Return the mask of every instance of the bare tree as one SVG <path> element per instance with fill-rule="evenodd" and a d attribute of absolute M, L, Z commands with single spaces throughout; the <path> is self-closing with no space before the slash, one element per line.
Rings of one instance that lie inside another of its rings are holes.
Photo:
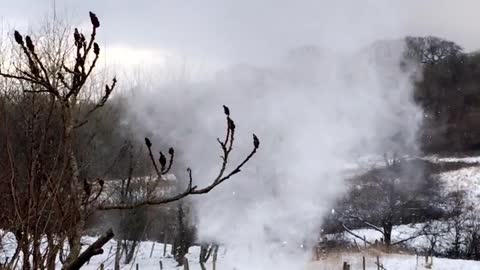
<path fill-rule="evenodd" d="M 438 249 L 441 242 L 445 237 L 448 232 L 448 230 L 445 225 L 445 220 L 431 220 L 426 222 L 422 228 L 422 235 L 427 239 L 429 246 L 425 251 L 427 255 L 433 256 L 438 254 Z"/>
<path fill-rule="evenodd" d="M 117 247 L 115 257 L 115 268 L 119 269 L 120 258 L 125 254 L 125 264 L 129 264 L 132 260 L 139 243 L 142 239 L 148 226 L 147 212 L 145 208 L 139 208 L 135 209 L 122 210 L 118 215 L 115 228 L 117 233 Z M 133 178 L 135 169 L 137 169 L 137 165 L 136 152 L 130 142 L 126 142 L 124 154 L 125 153 L 129 160 L 127 170 L 126 177 L 121 179 L 121 184 L 118 191 L 121 202 L 125 203 L 133 201 L 143 189 L 141 187 L 147 183 L 140 183 Z"/>
<path fill-rule="evenodd" d="M 406 44 L 405 56 L 409 59 L 412 59 L 419 62 L 423 64 L 432 65 L 436 64 L 446 58 L 451 57 L 456 57 L 462 54 L 462 47 L 461 47 L 453 42 L 436 37 L 432 36 L 422 37 L 412 37 L 410 36 L 405 38 Z"/>
<path fill-rule="evenodd" d="M 448 215 L 445 221 L 447 233 L 445 235 L 445 241 L 448 245 L 446 252 L 444 255 L 455 258 L 472 259 L 478 259 L 480 256 L 479 242 L 480 244 L 480 225 L 478 211 L 472 203 L 468 202 L 465 191 L 459 190 L 451 192 L 448 196 L 446 206 Z"/>
<path fill-rule="evenodd" d="M 18 108 L 17 104 L 25 104 L 28 109 L 21 113 L 25 120 L 25 130 L 15 129 L 11 119 L 5 119 L 4 134 L 5 143 L 3 147 L 5 169 L 2 179 L 9 179 L 4 182 L 8 188 L 13 213 L 9 228 L 14 231 L 23 257 L 22 268 L 27 269 L 55 268 L 55 260 L 58 254 L 63 254 L 63 241 L 68 240 L 70 248 L 67 256 L 60 256 L 64 261 L 64 268 L 70 268 L 80 255 L 80 238 L 83 232 L 86 216 L 103 188 L 103 180 L 80 179 L 79 166 L 74 149 L 76 134 L 75 130 L 87 122 L 90 115 L 105 104 L 116 85 L 116 79 L 109 85 L 105 85 L 105 92 L 96 102 L 83 100 L 88 96 L 85 87 L 95 67 L 100 55 L 99 45 L 95 42 L 97 30 L 101 25 L 95 14 L 90 13 L 92 31 L 88 39 L 75 28 L 73 35 L 74 41 L 71 47 L 66 38 L 66 29 L 38 39 L 23 35 L 14 30 L 14 41 L 17 47 L 17 57 L 13 59 L 11 64 L 5 64 L 1 66 L 0 77 L 11 81 L 16 87 L 8 93 L 9 103 L 7 110 Z M 26 142 L 19 144 L 14 132 L 25 132 Z M 46 252 L 42 252 L 40 243 L 45 236 L 49 245 Z M 12 257 L 11 266 L 17 263 L 13 261 Z M 34 257 L 30 265 L 30 256 Z M 11 110 L 8 115 L 13 115 Z"/>
<path fill-rule="evenodd" d="M 192 169 L 187 169 L 188 181 L 187 187 L 175 193 L 169 192 L 155 192 L 156 186 L 148 190 L 145 197 L 141 200 L 128 198 L 128 194 L 121 195 L 121 201 L 110 201 L 98 207 L 102 210 L 133 210 L 142 208 L 151 205 L 159 205 L 179 201 L 187 196 L 207 193 L 242 170 L 243 166 L 253 157 L 259 146 L 259 139 L 253 134 L 253 148 L 245 158 L 231 170 L 227 170 L 230 155 L 233 149 L 236 127 L 234 120 L 230 116 L 230 111 L 228 107 L 224 106 L 224 113 L 226 117 L 226 134 L 223 140 L 217 139 L 222 151 L 222 161 L 220 169 L 217 175 L 209 185 L 200 189 L 193 185 Z M 186 220 L 185 208 L 182 202 L 177 205 L 177 221 L 173 242 L 172 253 L 179 265 L 183 265 L 185 256 L 194 240 L 194 233 L 193 228 L 189 227 Z M 158 161 L 153 155 L 151 139 L 145 138 L 145 143 L 147 147 L 152 166 L 157 177 L 156 182 L 166 182 L 165 176 L 171 171 L 174 161 L 175 152 L 173 148 L 168 149 L 168 157 L 163 152 L 159 152 Z M 131 183 L 129 179 L 122 187 L 128 189 Z M 122 250 L 127 252 L 125 245 Z M 131 171 L 128 176 L 131 180 Z"/>
<path fill-rule="evenodd" d="M 373 170 L 358 178 L 352 180 L 350 189 L 343 202 L 344 208 L 341 212 L 341 220 L 346 231 L 352 233 L 349 227 L 353 226 L 358 227 L 365 227 L 379 232 L 382 236 L 381 242 L 387 247 L 403 243 L 419 236 L 421 232 L 405 239 L 393 242 L 392 233 L 394 225 L 404 224 L 409 218 L 422 216 L 418 213 L 423 213 L 427 212 L 436 200 L 436 191 L 438 188 L 432 178 L 423 174 L 423 170 L 421 166 L 413 165 L 405 161 L 398 159 L 394 154 L 390 159 L 385 154 L 385 167 Z"/>
<path fill-rule="evenodd" d="M 201 250 L 199 256 L 199 262 L 202 269 L 202 270 L 206 270 L 206 268 L 205 264 L 209 259 L 211 256 L 213 261 L 215 260 L 218 252 L 219 246 L 219 245 L 214 243 L 206 244 L 205 243 L 200 246 Z"/>
<path fill-rule="evenodd" d="M 2 69 L 0 76 L 15 81 L 22 89 L 22 96 L 31 110 L 30 118 L 26 119 L 30 124 L 27 138 L 31 140 L 30 154 L 27 164 L 21 164 L 15 156 L 19 151 L 13 150 L 18 146 L 11 143 L 12 131 L 6 129 L 5 133 L 6 172 L 2 178 L 6 180 L 14 211 L 11 216 L 10 228 L 14 231 L 19 245 L 15 258 L 11 259 L 12 265 L 21 251 L 24 259 L 22 265 L 24 269 L 48 267 L 54 268 L 56 255 L 62 252 L 64 239 L 68 241 L 70 247 L 68 255 L 64 259 L 64 269 L 74 269 L 79 266 L 78 260 L 97 254 L 101 251 L 88 249 L 86 255 L 80 256 L 80 240 L 88 213 L 103 190 L 103 180 L 99 180 L 95 183 L 80 179 L 79 165 L 74 150 L 75 130 L 85 124 L 94 111 L 104 106 L 116 85 L 116 78 L 111 85 L 106 85 L 104 95 L 88 109 L 81 109 L 86 103 L 81 100 L 87 80 L 91 75 L 99 58 L 100 49 L 95 40 L 100 23 L 94 13 L 90 13 L 92 29 L 89 40 L 75 28 L 74 37 L 73 58 L 66 54 L 69 50 L 59 46 L 59 53 L 52 55 L 45 54 L 45 44 L 39 43 L 35 44 L 30 36 L 25 37 L 15 30 L 14 38 L 20 50 L 20 58 L 8 70 Z M 229 173 L 225 173 L 228 157 L 232 149 L 235 125 L 226 108 L 228 128 L 225 141 L 219 141 L 224 153 L 222 170 L 212 184 L 202 189 L 198 189 L 192 183 L 191 169 L 189 172 L 190 181 L 186 190 L 174 196 L 156 201 L 148 201 L 128 206 L 134 208 L 146 204 L 160 204 L 179 200 L 189 195 L 206 193 L 238 172 L 242 167 L 255 153 L 258 147 L 258 140 L 254 135 L 254 149 L 241 164 Z M 159 179 L 170 170 L 173 160 L 173 149 L 169 150 L 170 160 L 167 168 L 164 154 L 159 155 L 160 170 L 153 156 L 150 142 L 146 139 L 150 156 Z M 50 134 L 62 129 L 56 151 L 51 151 L 52 139 Z M 46 256 L 42 256 L 40 241 L 46 233 L 50 245 Z M 114 233 L 107 233 L 104 239 L 111 238 Z M 122 203 L 115 208 L 123 208 L 126 203 Z M 33 255 L 33 266 L 28 260 Z M 39 117 L 38 111 L 44 113 Z M 33 245 L 33 251 L 29 248 Z"/>
<path fill-rule="evenodd" d="M 1 221 L 3 227 L 14 233 L 18 245 L 14 256 L 7 265 L 15 269 L 19 258 L 24 260 L 19 264 L 24 269 L 54 269 L 58 256 L 65 269 L 78 269 L 92 257 L 103 252 L 102 246 L 114 236 L 110 230 L 82 253 L 80 241 L 84 231 L 86 219 L 96 209 L 132 209 L 147 205 L 155 205 L 178 201 L 190 195 L 205 194 L 239 172 L 256 152 L 259 146 L 259 139 L 253 134 L 253 150 L 238 164 L 228 171 L 227 166 L 233 148 L 235 125 L 228 108 L 224 106 L 227 123 L 225 139 L 218 141 L 223 153 L 220 172 L 207 187 L 199 188 L 193 184 L 192 170 L 188 169 L 188 183 L 185 189 L 176 194 L 166 194 L 159 196 L 153 192 L 144 200 L 122 201 L 115 204 L 103 204 L 98 200 L 104 192 L 104 180 L 100 178 L 90 179 L 81 176 L 81 168 L 85 167 L 74 146 L 80 141 L 78 130 L 87 124 L 96 111 L 105 106 L 117 84 L 116 78 L 104 86 L 104 92 L 97 98 L 92 96 L 87 85 L 95 70 L 100 54 L 100 46 L 95 42 L 100 23 L 96 15 L 90 12 L 91 32 L 88 38 L 76 28 L 73 32 L 73 43 L 69 43 L 65 36 L 66 30 L 53 37 L 37 38 L 14 31 L 17 56 L 10 63 L 0 66 L 0 77 L 10 84 L 3 89 L 0 109 L 8 116 L 1 119 L 0 130 L 2 137 L 0 163 L 0 190 L 6 192 L 7 196 L 2 195 L 8 208 L 5 221 Z M 149 139 L 144 138 L 158 182 L 162 182 L 172 166 L 174 158 L 173 147 L 168 150 L 168 158 L 161 151 L 157 161 L 152 152 L 152 144 Z M 15 128 L 14 119 L 10 118 L 20 112 L 21 128 Z M 45 238 L 49 246 L 44 250 L 40 245 Z M 64 249 L 64 241 L 68 241 L 69 249 Z"/>

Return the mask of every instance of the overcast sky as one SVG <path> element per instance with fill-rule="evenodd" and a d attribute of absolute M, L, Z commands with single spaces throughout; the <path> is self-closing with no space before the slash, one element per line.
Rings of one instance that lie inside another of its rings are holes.
<path fill-rule="evenodd" d="M 350 44 L 365 44 L 379 38 L 394 38 L 406 35 L 435 35 L 453 40 L 469 51 L 480 48 L 480 0 L 474 0 L 282 0 L 85 0 L 56 0 L 56 10 L 59 16 L 67 17 L 75 24 L 85 24 L 88 20 L 88 11 L 92 10 L 98 15 L 101 21 L 100 41 L 107 47 L 109 53 L 135 63 L 155 63 L 168 56 L 182 57 L 186 62 L 209 66 L 223 65 L 232 63 L 269 61 L 291 48 L 308 44 L 321 46 L 333 42 L 335 46 L 348 48 Z M 0 10 L 0 15 L 7 26 L 22 28 L 38 24 L 47 13 L 52 13 L 54 0 L 0 0 L 3 4 Z"/>

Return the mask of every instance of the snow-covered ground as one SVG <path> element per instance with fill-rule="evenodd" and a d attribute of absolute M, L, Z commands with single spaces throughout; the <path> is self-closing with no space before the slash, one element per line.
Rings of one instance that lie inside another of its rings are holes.
<path fill-rule="evenodd" d="M 376 262 L 378 255 L 380 263 L 385 269 L 392 270 L 421 270 L 425 269 L 444 270 L 469 270 L 480 269 L 480 262 L 474 261 L 446 259 L 434 257 L 432 267 L 427 269 L 428 264 L 425 263 L 425 257 L 417 257 L 416 255 L 400 254 L 387 254 L 374 250 L 370 249 L 364 252 L 348 253 L 344 252 L 334 253 L 330 253 L 325 257 L 317 261 L 306 262 L 304 270 L 322 270 L 341 269 L 343 262 L 349 263 L 352 270 L 358 269 L 362 269 L 362 257 L 365 256 L 366 260 L 366 269 L 377 269 Z M 160 269 L 160 263 L 164 270 L 170 270 L 185 269 L 182 267 L 177 267 L 177 264 L 170 254 L 171 245 L 167 245 L 167 255 L 163 257 L 164 244 L 146 241 L 141 243 L 133 261 L 129 264 L 124 264 L 122 259 L 120 266 L 121 269 L 130 270 L 136 270 L 138 265 L 138 270 Z M 104 253 L 93 257 L 89 263 L 82 268 L 86 270 L 100 270 L 102 263 L 105 270 L 114 269 L 114 263 L 116 243 L 113 239 L 104 246 Z M 221 247 L 218 253 L 218 258 L 215 269 L 220 270 L 250 270 L 233 267 L 225 264 L 224 258 L 228 252 L 235 252 L 235 250 Z M 200 251 L 199 247 L 191 247 L 187 256 L 189 263 L 189 269 L 194 270 L 202 270 L 198 261 Z M 357 230 L 356 232 L 366 236 L 368 240 L 373 240 L 379 236 L 370 230 Z M 415 227 L 402 226 L 396 229 L 396 236 L 401 237 L 401 234 L 413 231 Z M 86 246 L 96 240 L 94 237 L 84 237 L 83 242 Z M 211 257 L 206 264 L 206 270 L 213 269 Z M 10 249 L 8 245 L 3 248 Z"/>
<path fill-rule="evenodd" d="M 480 262 L 461 260 L 455 260 L 439 258 L 433 258 L 433 264 L 431 268 L 426 268 L 425 257 L 419 257 L 417 263 L 417 256 L 404 254 L 387 254 L 369 251 L 365 253 L 345 253 L 329 254 L 326 258 L 308 263 L 305 268 L 309 270 L 322 270 L 341 269 L 343 262 L 348 262 L 351 266 L 351 270 L 362 269 L 362 257 L 365 256 L 367 269 L 378 269 L 375 263 L 377 254 L 382 265 L 389 270 L 417 270 L 425 269 L 448 270 L 453 270 L 457 269 L 468 270 L 480 269 Z M 134 261 L 129 265 L 122 264 L 120 269 L 136 269 L 136 265 L 138 264 L 139 269 L 160 269 L 160 261 L 162 261 L 164 270 L 183 269 L 183 267 L 176 267 L 176 262 L 170 257 L 163 257 L 163 244 L 148 242 L 142 242 L 138 253 Z M 105 248 L 105 253 L 92 259 L 92 261 L 83 269 L 90 270 L 100 269 L 100 264 L 104 263 L 105 269 L 113 269 L 114 259 L 115 241 L 110 241 Z M 198 262 L 199 252 L 199 247 L 192 247 L 187 256 L 189 260 L 189 265 L 191 270 L 200 270 L 201 268 Z M 231 266 L 226 266 L 223 262 L 226 252 L 236 252 L 221 247 L 218 254 L 219 256 L 216 269 L 221 270 L 232 270 Z M 206 265 L 207 270 L 212 269 L 211 258 Z M 167 246 L 167 256 L 171 247 Z M 239 270 L 250 270 L 248 269 L 232 268 Z M 154 248 L 152 253 L 152 244 Z"/>
<path fill-rule="evenodd" d="M 377 270 L 376 260 L 378 254 L 380 263 L 386 270 L 421 270 L 425 269 L 444 270 L 475 270 L 480 269 L 480 262 L 461 260 L 457 260 L 438 258 L 433 257 L 433 263 L 429 266 L 430 260 L 427 264 L 424 257 L 418 257 L 414 255 L 398 254 L 388 254 L 368 252 L 364 254 L 360 253 L 342 253 L 331 255 L 326 258 L 310 264 L 307 268 L 309 270 L 324 270 L 341 269 L 344 261 L 350 264 L 352 270 L 362 269 L 363 259 L 361 258 L 365 255 L 366 269 L 371 270 Z"/>
<path fill-rule="evenodd" d="M 403 225 L 395 226 L 392 231 L 392 243 L 398 242 L 406 239 L 413 238 L 403 243 L 403 245 L 416 250 L 420 253 L 431 249 L 430 236 L 425 235 L 423 230 L 427 224 L 419 223 L 420 224 Z M 453 240 L 453 232 L 448 232 L 447 224 L 440 222 L 431 223 L 431 226 L 437 226 L 434 228 L 445 231 L 442 235 L 438 235 L 436 240 L 435 247 L 435 252 L 444 252 L 450 245 Z M 368 242 L 373 243 L 377 240 L 378 242 L 383 237 L 381 233 L 372 229 L 358 229 L 352 231 L 357 235 L 363 238 L 364 237 Z M 358 245 L 363 246 L 363 241 L 352 235 L 344 231 L 343 237 L 350 242 Z M 329 238 L 338 237 L 338 235 L 330 235 Z"/>
<path fill-rule="evenodd" d="M 456 170 L 445 171 L 445 172 L 439 174 L 440 179 L 444 184 L 445 191 L 466 191 L 466 201 L 474 205 L 480 210 L 480 156 L 447 157 L 435 155 L 429 155 L 431 156 L 417 157 L 411 157 L 405 156 L 400 158 L 407 160 L 415 159 L 417 158 L 439 164 L 458 163 L 462 163 L 466 165 L 466 167 Z M 364 172 L 370 169 L 384 167 L 385 165 L 385 161 L 383 156 L 376 156 L 372 155 L 359 158 L 357 163 L 347 164 L 345 168 L 348 172 L 353 171 L 357 174 L 360 172 Z"/>
<path fill-rule="evenodd" d="M 466 163 L 480 163 L 480 156 L 475 156 L 455 157 L 443 157 L 436 155 L 433 155 L 425 157 L 422 159 L 428 160 L 432 162 L 439 163 L 459 162 Z"/>
<path fill-rule="evenodd" d="M 135 269 L 138 263 L 138 269 L 160 269 L 160 261 L 164 270 L 177 269 L 177 264 L 171 255 L 171 245 L 167 245 L 166 250 L 166 257 L 163 256 L 164 250 L 164 244 L 149 241 L 145 241 L 140 243 L 133 260 L 130 264 L 124 264 L 124 256 L 121 261 L 121 269 Z M 104 245 L 102 254 L 92 257 L 89 263 L 83 266 L 82 269 L 91 270 L 101 269 L 102 263 L 105 270 L 114 269 L 116 247 L 117 245 L 115 240 L 111 240 Z M 16 243 L 11 233 L 2 236 L 2 243 L 0 253 L 0 260 L 5 261 L 7 257 L 11 257 L 16 247 Z M 196 246 L 189 249 L 187 256 L 191 270 L 201 269 L 199 262 L 199 258 L 200 248 Z M 83 250 L 86 248 L 98 238 L 95 237 L 82 237 Z M 221 247 L 218 252 L 218 265 L 217 269 L 221 270 L 222 260 L 227 249 Z M 206 265 L 208 270 L 212 268 L 212 259 Z M 60 262 L 57 261 L 58 269 L 62 268 Z M 20 259 L 17 268 L 20 268 Z"/>
<path fill-rule="evenodd" d="M 467 167 L 456 170 L 449 171 L 439 174 L 441 180 L 444 184 L 445 190 L 450 191 L 465 191 L 467 196 L 467 201 L 478 207 L 480 203 L 480 156 L 458 157 L 446 157 L 430 156 L 424 159 L 437 163 L 452 163 L 459 162 L 472 165 Z"/>
<path fill-rule="evenodd" d="M 440 178 L 443 182 L 446 190 L 453 191 L 464 191 L 466 195 L 466 201 L 470 203 L 480 210 L 480 164 L 479 166 L 475 166 L 464 168 L 457 170 L 446 172 L 440 174 Z"/>
<path fill-rule="evenodd" d="M 167 244 L 167 249 L 166 256 L 163 258 L 164 244 L 146 241 L 145 242 L 141 242 L 132 262 L 129 264 L 124 264 L 122 257 L 121 265 L 121 269 L 136 269 L 137 263 L 140 270 L 147 269 L 160 269 L 160 262 L 161 262 L 164 270 L 176 269 L 177 262 L 171 257 L 171 246 Z M 106 270 L 114 268 L 114 264 L 116 243 L 113 239 L 104 246 L 104 254 L 99 255 L 92 258 L 88 265 L 86 265 L 81 269 L 90 270 L 100 269 L 100 265 L 104 263 L 104 269 Z M 200 270 L 199 260 L 200 247 L 192 247 L 186 257 L 188 258 L 190 269 L 195 270 Z M 217 269 L 221 270 L 221 262 L 226 249 L 221 248 L 218 253 L 219 256 Z M 95 239 L 91 237 L 85 237 L 85 244 L 92 243 Z M 212 269 L 212 265 L 211 258 L 206 265 L 208 269 Z M 184 269 L 182 267 L 178 269 Z"/>
<path fill-rule="evenodd" d="M 480 269 L 480 262 L 439 258 L 434 258 L 432 268 L 426 268 L 424 257 L 418 258 L 414 255 L 402 254 L 386 254 L 370 250 L 363 253 L 348 253 L 342 252 L 329 254 L 324 258 L 318 261 L 308 263 L 304 268 L 309 270 L 340 269 L 344 261 L 351 264 L 351 269 L 362 269 L 362 256 L 366 257 L 367 269 L 378 269 L 375 264 L 377 255 L 384 268 L 389 270 L 428 269 L 446 270 L 459 269 L 465 270 Z M 430 156 L 423 159 L 438 163 L 447 163 L 462 162 L 470 165 L 460 169 L 443 172 L 439 174 L 439 178 L 445 185 L 447 191 L 464 190 L 467 195 L 466 199 L 480 209 L 480 156 L 474 157 L 444 157 Z M 183 267 L 176 267 L 177 263 L 170 255 L 170 246 L 167 245 L 167 256 L 163 256 L 164 244 L 146 241 L 141 243 L 132 263 L 126 265 L 121 260 L 121 269 L 136 269 L 137 264 L 139 270 L 148 269 L 160 269 L 161 263 L 164 270 L 183 269 Z M 100 265 L 104 264 L 104 269 L 114 269 L 116 243 L 113 239 L 105 245 L 103 254 L 93 257 L 89 264 L 81 268 L 86 270 L 100 269 Z M 393 242 L 407 238 L 420 233 L 421 229 L 425 224 L 415 224 L 413 225 L 403 225 L 395 227 L 392 236 Z M 226 255 L 236 251 L 232 248 L 221 247 L 218 253 L 218 261 L 216 265 L 216 270 L 244 270 L 237 267 L 233 269 L 231 263 L 226 264 Z M 358 164 L 351 164 L 348 169 L 371 168 L 384 166 L 383 157 L 376 156 L 362 159 Z M 3 238 L 0 253 L 0 260 L 5 260 L 5 256 L 11 256 L 15 248 L 15 241 L 8 235 Z M 427 236 L 421 235 L 407 242 L 408 246 L 413 247 L 420 251 L 427 250 L 431 247 Z M 191 270 L 200 270 L 199 259 L 200 247 L 192 247 L 187 255 Z M 383 237 L 379 232 L 369 229 L 362 229 L 353 231 L 358 235 L 373 243 Z M 437 244 L 437 251 L 442 251 L 448 244 L 448 232 Z M 361 246 L 362 241 L 345 232 L 344 238 Z M 94 241 L 95 237 L 84 237 L 85 248 Z M 211 260 L 205 265 L 208 270 L 213 268 Z"/>
<path fill-rule="evenodd" d="M 351 269 L 362 269 L 362 257 L 365 256 L 367 269 L 377 269 L 375 262 L 378 254 L 380 262 L 388 270 L 432 269 L 441 270 L 453 270 L 458 269 L 467 270 L 480 269 L 480 262 L 461 260 L 455 260 L 439 258 L 433 258 L 433 263 L 432 268 L 425 268 L 425 257 L 419 257 L 417 263 L 417 256 L 404 254 L 387 254 L 369 251 L 365 253 L 345 253 L 329 254 L 326 258 L 308 263 L 305 268 L 309 270 L 323 270 L 340 269 L 344 262 L 351 264 Z M 133 262 L 127 265 L 121 263 L 121 269 L 134 270 L 138 263 L 138 269 L 160 269 L 160 260 L 164 270 L 183 269 L 183 267 L 176 267 L 176 263 L 170 255 L 170 246 L 167 245 L 167 257 L 163 257 L 163 244 L 150 242 L 142 242 Z M 83 268 L 87 270 L 95 270 L 100 269 L 100 265 L 103 263 L 106 270 L 113 269 L 114 263 L 114 251 L 116 245 L 114 241 L 110 241 L 105 247 L 105 253 L 101 255 L 94 257 L 89 264 Z M 199 247 L 192 247 L 187 255 L 189 262 L 190 270 L 200 270 L 201 268 L 198 262 L 199 254 Z M 221 247 L 218 253 L 218 260 L 216 269 L 221 270 L 232 270 L 231 266 L 226 266 L 223 262 L 226 252 L 236 252 L 232 250 Z M 207 270 L 213 269 L 211 258 L 206 265 Z M 93 241 L 95 238 L 86 238 L 86 243 Z M 239 270 L 249 270 L 247 269 L 233 268 Z"/>

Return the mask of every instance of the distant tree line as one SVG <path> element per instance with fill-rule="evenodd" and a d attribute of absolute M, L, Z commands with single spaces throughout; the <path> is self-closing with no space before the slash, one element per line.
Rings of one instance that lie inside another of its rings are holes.
<path fill-rule="evenodd" d="M 405 58 L 414 61 L 421 65 L 421 78 L 415 83 L 414 98 L 415 102 L 423 109 L 424 114 L 420 140 L 424 152 L 450 152 L 475 151 L 480 149 L 480 52 L 465 53 L 462 47 L 453 42 L 436 37 L 429 36 L 425 37 L 405 37 L 406 45 Z"/>

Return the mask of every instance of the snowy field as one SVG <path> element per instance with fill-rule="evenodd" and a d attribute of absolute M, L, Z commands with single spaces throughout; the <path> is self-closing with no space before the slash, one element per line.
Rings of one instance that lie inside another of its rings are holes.
<path fill-rule="evenodd" d="M 466 191 L 466 200 L 471 203 L 475 206 L 477 210 L 480 210 L 480 166 L 474 166 L 452 171 L 451 171 L 440 174 L 440 178 L 445 185 L 446 190 L 453 191 Z"/>
<path fill-rule="evenodd" d="M 344 262 L 350 263 L 352 270 L 362 269 L 362 257 L 365 257 L 366 265 L 366 269 L 377 269 L 376 262 L 378 256 L 380 264 L 387 270 L 421 270 L 425 269 L 446 270 L 472 270 L 480 269 L 480 262 L 463 260 L 458 260 L 438 258 L 433 258 L 433 264 L 430 266 L 431 260 L 425 264 L 425 257 L 418 257 L 414 255 L 402 254 L 387 254 L 370 249 L 362 253 L 331 253 L 317 261 L 306 262 L 304 270 L 322 270 L 341 269 Z M 128 264 L 124 264 L 122 259 L 120 269 L 133 270 L 156 269 L 161 269 L 160 264 L 164 270 L 184 269 L 184 267 L 176 267 L 177 263 L 170 255 L 170 246 L 167 244 L 167 256 L 163 256 L 164 244 L 146 241 L 141 243 L 132 263 Z M 102 263 L 105 270 L 113 270 L 116 244 L 115 240 L 110 240 L 104 247 L 104 253 L 100 255 L 93 257 L 89 263 L 82 268 L 86 270 L 100 270 Z M 235 250 L 221 247 L 218 253 L 218 259 L 215 270 L 251 270 L 233 267 L 224 263 L 224 259 L 227 252 L 235 252 Z M 198 261 L 200 248 L 199 247 L 192 247 L 187 255 L 190 270 L 202 270 Z M 83 242 L 87 245 L 93 242 L 96 239 L 92 237 L 84 237 Z M 363 231 L 368 239 L 374 239 L 376 235 L 367 231 Z M 212 260 L 210 258 L 206 265 L 207 270 L 213 270 Z M 3 247 L 12 250 L 8 246 Z M 402 228 L 407 231 L 406 227 Z"/>
<path fill-rule="evenodd" d="M 350 263 L 352 270 L 362 269 L 363 260 L 362 257 L 365 256 L 366 265 L 366 269 L 373 270 L 377 270 L 378 268 L 376 264 L 376 256 L 379 255 L 379 261 L 383 268 L 389 270 L 421 270 L 425 269 L 444 270 L 475 270 L 480 269 L 480 262 L 460 260 L 455 260 L 439 258 L 433 258 L 433 264 L 429 258 L 429 263 L 425 263 L 425 258 L 413 255 L 391 254 L 377 254 L 371 253 L 367 254 L 355 253 L 342 253 L 338 254 L 332 255 L 326 258 L 316 262 L 312 262 L 307 268 L 309 270 L 325 270 L 340 269 L 344 262 Z"/>
<path fill-rule="evenodd" d="M 419 270 L 423 269 L 452 270 L 458 269 L 469 270 L 480 269 L 480 262 L 461 260 L 455 260 L 439 258 L 433 258 L 433 264 L 431 268 L 426 268 L 425 257 L 419 257 L 417 262 L 417 256 L 413 255 L 397 254 L 386 254 L 379 252 L 377 253 L 370 251 L 364 254 L 360 253 L 348 253 L 330 254 L 325 258 L 318 261 L 311 262 L 304 268 L 310 270 L 323 270 L 340 269 L 344 262 L 348 262 L 351 266 L 351 270 L 362 269 L 362 257 L 365 256 L 367 269 L 378 269 L 375 263 L 377 255 L 379 256 L 380 264 L 383 264 L 384 268 L 390 270 Z M 176 262 L 170 257 L 163 258 L 163 244 L 148 242 L 143 242 L 139 250 L 133 263 L 126 265 L 122 264 L 121 269 L 136 269 L 137 263 L 139 269 L 160 269 L 160 261 L 162 261 L 164 270 L 183 269 L 183 267 L 176 267 Z M 84 269 L 92 270 L 100 269 L 100 264 L 104 263 L 105 269 L 113 269 L 115 242 L 112 241 L 107 244 L 104 254 L 94 258 Z M 201 270 L 198 260 L 199 254 L 199 247 L 193 247 L 187 256 L 189 260 L 189 265 L 191 270 Z M 216 268 L 218 270 L 250 270 L 248 269 L 233 268 L 222 263 L 226 252 L 236 252 L 221 247 L 218 254 L 219 256 Z M 212 269 L 211 258 L 206 265 L 207 270 Z M 170 247 L 168 245 L 167 255 L 168 257 Z M 152 244 L 154 248 L 152 254 Z"/>
<path fill-rule="evenodd" d="M 445 157 L 434 155 L 421 157 L 418 158 L 439 164 L 458 163 L 463 163 L 467 165 L 467 167 L 456 170 L 446 171 L 439 174 L 439 178 L 444 184 L 445 191 L 465 191 L 467 202 L 470 202 L 480 210 L 480 156 L 449 157 Z M 385 162 L 383 156 L 369 156 L 365 157 L 359 158 L 357 163 L 346 166 L 346 170 L 353 171 L 357 174 L 360 172 L 364 172 L 374 168 L 380 168 L 385 166 Z M 417 158 L 418 157 L 402 157 L 400 158 L 408 160 Z"/>
<path fill-rule="evenodd" d="M 424 235 L 422 230 L 426 224 L 413 224 L 409 225 L 405 225 L 395 226 L 392 231 L 392 243 L 398 242 L 406 239 L 413 238 L 403 243 L 403 246 L 410 248 L 412 250 L 416 250 L 420 253 L 428 251 L 431 247 L 430 236 Z M 437 229 L 441 229 L 443 233 L 438 235 L 436 239 L 435 248 L 435 252 L 445 252 L 446 250 L 454 240 L 454 233 L 453 228 L 449 232 L 447 228 L 447 224 L 437 221 L 431 224 Z M 352 231 L 357 235 L 363 237 L 371 243 L 378 241 L 383 237 L 381 233 L 372 229 L 358 229 Z M 363 241 L 344 231 L 343 238 L 349 242 L 361 246 L 363 245 Z M 330 235 L 329 238 L 338 237 L 338 235 Z"/>
<path fill-rule="evenodd" d="M 365 256 L 367 269 L 377 269 L 376 263 L 377 255 L 384 268 L 389 270 L 430 269 L 447 270 L 458 269 L 467 270 L 476 269 L 480 270 L 480 262 L 439 258 L 433 258 L 433 265 L 431 262 L 425 263 L 425 258 L 407 254 L 387 254 L 370 250 L 363 253 L 330 253 L 319 261 L 312 261 L 305 265 L 305 269 L 312 270 L 341 269 L 344 262 L 350 263 L 352 269 L 362 269 L 362 257 Z M 455 170 L 447 171 L 439 174 L 440 179 L 445 185 L 447 191 L 462 190 L 466 191 L 468 201 L 480 208 L 480 157 L 463 157 L 459 158 L 447 157 L 432 157 L 423 158 L 436 163 L 461 162 L 471 164 L 471 166 Z M 145 241 L 141 243 L 132 263 L 125 265 L 121 260 L 121 269 L 161 269 L 160 264 L 164 270 L 182 269 L 170 255 L 170 246 L 167 245 L 166 257 L 163 256 L 164 244 Z M 105 269 L 114 269 L 116 243 L 113 239 L 105 245 L 103 254 L 93 257 L 89 264 L 81 268 L 86 270 L 101 269 L 102 263 Z M 392 237 L 393 242 L 398 241 L 419 234 L 424 224 L 395 226 Z M 235 249 L 221 247 L 218 253 L 218 259 L 215 270 L 245 270 L 225 263 L 227 254 L 235 254 Z M 0 260 L 5 260 L 4 256 L 11 256 L 16 247 L 11 235 L 7 235 L 3 237 Z M 428 250 L 430 244 L 428 237 L 420 235 L 405 244 L 420 251 Z M 199 257 L 200 247 L 192 247 L 187 255 L 191 270 L 200 270 Z M 373 244 L 383 236 L 377 231 L 369 229 L 362 229 L 353 231 Z M 371 157 L 361 160 L 361 166 L 352 165 L 349 169 L 363 167 L 368 164 L 367 168 L 379 167 L 383 166 L 381 157 Z M 443 250 L 447 245 L 449 234 L 443 235 L 443 240 L 437 243 L 437 251 Z M 343 238 L 358 245 L 362 245 L 362 241 L 345 232 Z M 92 237 L 83 237 L 84 249 L 96 239 Z M 213 269 L 211 258 L 206 265 L 206 270 Z M 338 237 L 333 234 L 327 237 Z"/>

